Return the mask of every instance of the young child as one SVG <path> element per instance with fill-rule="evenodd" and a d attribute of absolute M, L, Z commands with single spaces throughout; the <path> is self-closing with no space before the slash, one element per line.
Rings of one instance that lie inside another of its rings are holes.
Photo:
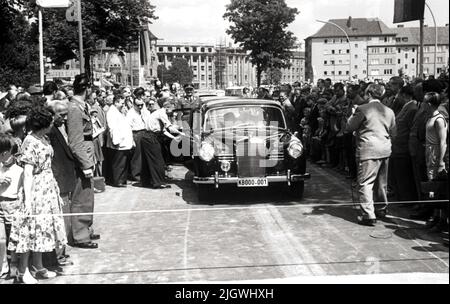
<path fill-rule="evenodd" d="M 18 198 L 18 194 L 22 186 L 23 180 L 23 169 L 16 164 L 15 154 L 18 152 L 18 146 L 15 140 L 11 137 L 4 134 L 0 134 L 0 266 L 0 276 L 4 276 L 10 274 L 10 276 L 14 276 L 17 268 L 12 266 L 17 262 L 17 258 L 15 254 L 12 254 L 11 259 L 11 269 L 8 268 L 7 254 L 6 250 L 13 218 L 20 208 L 20 204 Z"/>

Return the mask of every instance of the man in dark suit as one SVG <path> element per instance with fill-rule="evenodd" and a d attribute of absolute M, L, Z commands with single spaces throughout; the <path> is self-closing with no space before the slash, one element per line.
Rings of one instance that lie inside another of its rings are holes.
<path fill-rule="evenodd" d="M 67 122 L 68 140 L 70 149 L 75 159 L 75 165 L 77 181 L 72 197 L 71 213 L 93 213 L 94 209 L 94 195 L 93 180 L 95 160 L 94 154 L 93 133 L 93 128 L 89 109 L 89 105 L 85 102 L 89 87 L 89 80 L 86 74 L 76 75 L 73 86 L 74 90 L 74 95 L 69 105 Z M 93 219 L 93 215 L 84 215 L 82 216 L 72 216 L 72 227 L 74 246 L 81 248 L 92 249 L 98 248 L 98 244 L 91 241 L 99 239 L 99 235 L 94 235 L 92 229 Z"/>
<path fill-rule="evenodd" d="M 70 214 L 71 206 L 70 197 L 74 191 L 77 180 L 75 170 L 75 163 L 73 155 L 68 145 L 68 138 L 66 126 L 68 111 L 68 101 L 58 101 L 52 106 L 55 114 L 54 124 L 49 134 L 49 138 L 54 151 L 54 155 L 52 161 L 52 170 L 60 190 L 60 195 L 64 202 L 63 211 L 64 214 Z M 71 217 L 64 217 L 64 221 L 67 235 L 68 242 L 73 244 L 73 235 L 72 230 Z M 62 250 L 57 252 L 58 263 L 61 265 L 66 265 L 70 262 L 66 262 L 65 248 Z"/>
<path fill-rule="evenodd" d="M 347 125 L 346 132 L 356 132 L 357 184 L 360 202 L 360 207 L 362 215 L 358 219 L 358 224 L 369 226 L 375 226 L 377 217 L 383 217 L 386 215 L 387 203 L 387 184 L 389 157 L 391 156 L 391 139 L 395 136 L 396 130 L 395 115 L 393 111 L 381 103 L 380 100 L 383 95 L 383 87 L 376 84 L 372 84 L 365 90 L 365 98 L 369 102 L 358 107 L 355 112 L 350 118 Z M 379 205 L 375 212 L 374 201 L 374 194 L 376 194 Z"/>

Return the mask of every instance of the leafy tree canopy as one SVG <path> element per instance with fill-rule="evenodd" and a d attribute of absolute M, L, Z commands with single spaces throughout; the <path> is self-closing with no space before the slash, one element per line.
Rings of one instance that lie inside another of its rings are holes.
<path fill-rule="evenodd" d="M 284 0 L 231 0 L 231 2 L 226 8 L 226 12 L 223 17 L 228 20 L 231 24 L 227 32 L 241 47 L 250 52 L 251 63 L 256 66 L 257 72 L 258 87 L 261 83 L 261 74 L 270 67 L 281 68 L 285 68 L 290 66 L 289 60 L 292 55 L 291 49 L 295 47 L 296 39 L 293 33 L 286 29 L 294 20 L 299 11 L 295 8 L 289 8 Z"/>
<path fill-rule="evenodd" d="M 278 68 L 269 68 L 266 72 L 265 76 L 265 80 L 264 83 L 268 85 L 276 85 L 280 84 L 282 77 L 282 71 Z"/>
<path fill-rule="evenodd" d="M 183 86 L 183 85 L 192 83 L 193 77 L 193 72 L 186 59 L 182 58 L 174 58 L 171 65 L 168 70 L 164 65 L 158 65 L 158 78 L 164 83 L 178 83 Z"/>
<path fill-rule="evenodd" d="M 106 41 L 107 47 L 118 49 L 128 49 L 129 47 L 137 45 L 138 33 L 142 25 L 149 23 L 153 20 L 158 19 L 155 15 L 155 7 L 147 0 L 82 0 L 83 39 L 86 58 L 86 69 L 90 70 L 89 58 L 95 51 L 99 41 L 102 40 Z M 60 64 L 67 60 L 71 59 L 78 58 L 78 24 L 66 22 L 66 9 L 45 9 L 43 13 L 44 15 L 44 39 L 45 55 L 51 57 L 55 64 Z M 32 15 L 36 16 L 36 1 L 32 0 L 25 5 L 25 9 Z"/>
<path fill-rule="evenodd" d="M 20 8 L 27 1 L 11 0 L 0 0 L 0 86 L 5 87 L 10 84 L 14 84 L 27 87 L 32 84 L 39 82 L 39 64 L 38 41 L 38 35 L 36 26 L 29 23 Z"/>
<path fill-rule="evenodd" d="M 172 64 L 168 71 L 171 76 L 173 80 L 172 83 L 175 82 L 179 83 L 182 85 L 189 84 L 192 82 L 193 78 L 193 72 L 186 59 L 180 58 L 174 58 L 172 62 Z"/>

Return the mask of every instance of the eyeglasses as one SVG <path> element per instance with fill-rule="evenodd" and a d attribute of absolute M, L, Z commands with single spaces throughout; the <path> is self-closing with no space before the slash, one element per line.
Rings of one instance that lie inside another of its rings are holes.
<path fill-rule="evenodd" d="M 139 108 L 143 108 L 144 106 L 144 104 L 135 105 Z"/>

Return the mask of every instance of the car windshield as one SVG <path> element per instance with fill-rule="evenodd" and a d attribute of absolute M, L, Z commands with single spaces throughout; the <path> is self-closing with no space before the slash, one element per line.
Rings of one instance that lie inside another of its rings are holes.
<path fill-rule="evenodd" d="M 285 122 L 281 109 L 271 106 L 262 106 L 256 105 L 254 106 L 239 106 L 216 109 L 209 110 L 206 114 L 205 119 L 204 132 L 212 132 L 217 130 L 226 129 L 251 128 L 252 127 L 262 128 L 267 127 L 285 128 Z"/>

